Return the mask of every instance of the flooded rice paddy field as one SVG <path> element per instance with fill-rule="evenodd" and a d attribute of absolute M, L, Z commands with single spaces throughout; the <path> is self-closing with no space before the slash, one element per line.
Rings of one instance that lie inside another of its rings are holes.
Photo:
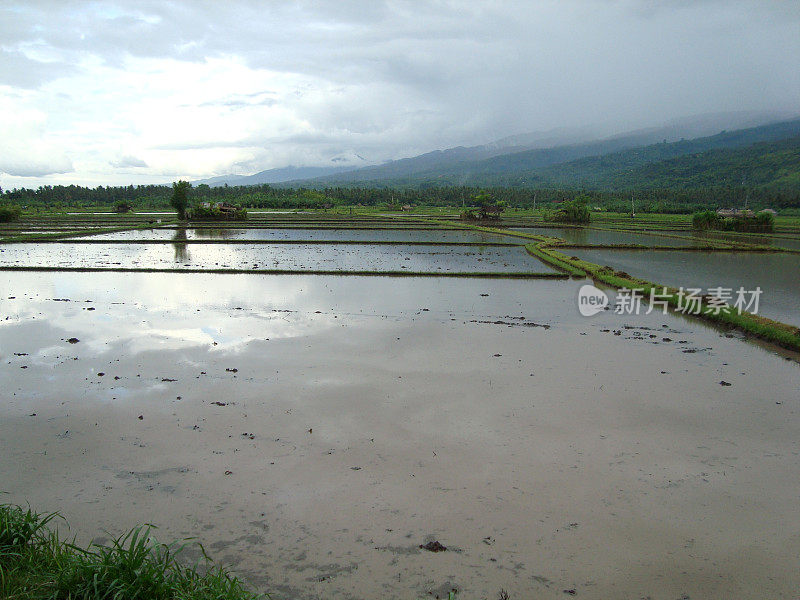
<path fill-rule="evenodd" d="M 273 269 L 284 270 L 387 271 L 462 272 L 556 272 L 552 267 L 527 254 L 523 247 L 392 245 L 304 244 L 300 245 L 230 244 L 116 244 L 112 245 L 92 244 L 77 244 L 67 242 L 54 244 L 19 243 L 0 247 L 0 266 L 44 266 L 56 268 L 112 268 Z"/>
<path fill-rule="evenodd" d="M 322 229 L 309 227 L 307 228 L 240 228 L 236 227 L 171 229 L 145 229 L 93 235 L 89 239 L 114 240 L 128 240 L 219 239 L 244 240 L 279 240 L 338 241 L 368 241 L 417 242 L 425 241 L 457 243 L 507 243 L 522 242 L 521 238 L 466 230 L 418 229 L 403 228 L 391 229 L 354 229 L 338 228 Z"/>
<path fill-rule="evenodd" d="M 553 271 L 519 247 L 314 244 L 321 241 L 526 242 L 520 238 L 459 230 L 407 229 L 268 229 L 266 220 L 251 227 L 134 230 L 86 239 L 170 241 L 156 244 L 30 243 L 0 245 L 0 266 L 296 270 L 291 276 L 194 273 L 0 272 L 0 481 L 9 501 L 64 513 L 80 540 L 105 541 L 140 523 L 153 523 L 161 540 L 192 537 L 202 541 L 209 555 L 273 598 L 442 598 L 455 588 L 460 598 L 493 598 L 504 588 L 512 598 L 720 598 L 795 598 L 800 582 L 796 569 L 800 449 L 800 368 L 797 358 L 673 314 L 579 316 L 576 294 L 585 281 L 313 276 L 302 270 L 461 272 Z M 799 325 L 798 255 L 580 250 L 569 253 L 669 286 L 762 286 L 761 314 Z M 688 245 L 696 242 L 640 233 L 559 228 L 521 229 L 582 244 Z M 247 244 L 246 240 L 309 240 L 308 244 Z M 449 549 L 432 554 L 419 546 L 437 540 Z M 230 238 L 232 244 L 182 243 Z M 297 225 L 304 216 L 275 215 Z"/>
<path fill-rule="evenodd" d="M 692 246 L 707 245 L 707 240 L 701 239 L 681 239 L 664 235 L 622 231 L 607 229 L 533 227 L 515 227 L 513 230 L 534 234 L 562 238 L 569 244 L 610 245 L 617 244 L 638 244 L 650 246 Z"/>
<path fill-rule="evenodd" d="M 800 250 L 800 237 L 792 237 L 788 235 L 781 234 L 775 235 L 739 235 L 727 233 L 711 232 L 695 233 L 697 237 L 704 237 L 711 240 L 717 240 L 742 244 L 750 244 L 779 247 Z"/>
<path fill-rule="evenodd" d="M 766 317 L 794 325 L 800 326 L 800 254 L 729 252 L 693 252 L 665 251 L 653 252 L 634 250 L 598 250 L 576 249 L 569 252 L 582 259 L 601 265 L 609 265 L 633 276 L 668 286 L 701 288 L 705 291 L 713 287 L 753 290 L 759 286 L 762 290 L 758 313 Z"/>
<path fill-rule="evenodd" d="M 582 281 L 548 281 L 362 277 L 112 273 L 0 273 L 0 371 L 4 400 L 0 407 L 0 475 L 8 500 L 63 513 L 80 540 L 106 539 L 144 521 L 155 524 L 162 539 L 196 537 L 211 556 L 274 598 L 439 598 L 456 588 L 460 598 L 492 598 L 503 588 L 514 598 L 564 598 L 565 590 L 582 598 L 723 599 L 794 598 L 798 587 L 797 482 L 800 478 L 800 367 L 782 355 L 674 315 L 580 317 L 574 298 Z M 449 550 L 433 554 L 418 547 L 435 539 Z"/>
<path fill-rule="evenodd" d="M 32 229 L 10 230 L 0 231 L 0 239 L 5 238 L 13 237 L 21 235 L 46 235 L 67 233 L 71 230 L 65 229 L 47 229 L 43 228 L 41 229 Z"/>
<path fill-rule="evenodd" d="M 513 227 L 514 230 L 540 235 L 560 237 L 570 244 L 608 245 L 617 244 L 640 244 L 648 246 L 704 246 L 710 243 L 721 242 L 739 244 L 753 244 L 787 248 L 800 250 L 800 236 L 792 236 L 788 234 L 768 235 L 741 235 L 718 232 L 695 232 L 690 229 L 682 230 L 649 231 L 645 230 L 641 232 L 629 231 L 611 227 L 603 229 L 583 228 L 519 227 Z"/>
<path fill-rule="evenodd" d="M 36 226 L 31 224 L 27 224 L 23 226 L 7 227 L 0 227 L 0 239 L 13 237 L 21 235 L 27 235 L 60 234 L 75 232 L 81 229 L 85 229 L 85 226 L 74 226 L 52 227 Z"/>

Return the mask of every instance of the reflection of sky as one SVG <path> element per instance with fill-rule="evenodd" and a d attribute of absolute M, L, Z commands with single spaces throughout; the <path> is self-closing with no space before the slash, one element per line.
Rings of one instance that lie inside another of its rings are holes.
<path fill-rule="evenodd" d="M 580 316 L 576 304 L 577 290 L 585 281 L 559 280 L 474 279 L 308 276 L 272 276 L 193 274 L 0 272 L 0 315 L 9 318 L 0 321 L 0 367 L 10 375 L 10 386 L 23 391 L 27 376 L 58 377 L 58 369 L 69 368 L 90 383 L 71 392 L 91 394 L 98 370 L 114 374 L 116 360 L 132 361 L 136 372 L 143 364 L 141 380 L 125 386 L 158 386 L 174 364 L 202 368 L 200 356 L 226 358 L 234 355 L 267 360 L 263 349 L 274 341 L 295 339 L 300 353 L 321 343 L 330 345 L 330 352 L 341 353 L 361 338 L 397 325 L 416 337 L 424 350 L 424 334 L 433 324 L 481 323 L 488 335 L 504 336 L 511 322 L 550 325 L 552 329 L 515 329 L 538 332 L 531 340 L 538 346 L 586 331 L 587 327 L 619 328 L 628 323 L 645 325 L 660 330 L 665 322 L 684 330 L 708 327 L 693 320 L 685 321 L 658 314 L 634 316 L 605 312 L 588 319 Z M 16 371 L 18 363 L 46 368 Z M 459 349 L 453 348 L 453 362 L 458 366 Z M 81 341 L 72 346 L 66 340 L 74 336 Z M 53 298 L 70 298 L 71 302 L 54 302 Z M 14 357 L 14 352 L 26 352 L 30 356 Z"/>
<path fill-rule="evenodd" d="M 278 228 L 203 228 L 199 229 L 187 228 L 186 239 L 239 239 L 262 240 L 302 240 L 325 241 L 399 241 L 476 242 L 521 242 L 520 238 L 465 230 L 442 230 L 366 229 Z M 174 238 L 177 230 L 163 229 L 150 229 L 118 232 L 88 236 L 92 239 L 115 240 L 136 240 L 143 239 L 170 240 Z"/>
<path fill-rule="evenodd" d="M 80 351 L 101 354 L 108 344 L 123 344 L 133 354 L 154 349 L 170 350 L 202 346 L 233 350 L 255 340 L 308 336 L 342 325 L 344 318 L 351 322 L 367 319 L 491 319 L 513 314 L 550 321 L 555 313 L 571 309 L 573 282 L 559 281 L 473 280 L 441 280 L 433 278 L 412 278 L 224 275 L 143 273 L 5 273 L 0 274 L 1 313 L 10 318 L 0 323 L 3 334 L 0 352 L 8 353 L 35 346 L 46 355 L 64 354 L 64 349 L 76 349 L 63 341 L 71 337 L 80 338 Z M 66 297 L 70 303 L 52 300 Z"/>
<path fill-rule="evenodd" d="M 195 268 L 217 268 L 303 270 L 401 270 L 430 272 L 465 271 L 522 271 L 553 272 L 552 268 L 529 255 L 520 247 L 367 245 L 329 244 L 268 245 L 260 244 L 195 244 L 191 245 L 171 244 L 123 244 L 108 246 L 97 244 L 68 244 L 17 244 L 5 247 L 0 256 L 0 263 L 7 265 L 47 266 L 51 267 L 138 268 L 180 268 L 184 266 Z"/>
<path fill-rule="evenodd" d="M 49 332 L 37 335 L 44 338 L 37 342 L 49 354 L 67 338 L 79 337 L 82 351 L 102 353 L 107 342 L 124 342 L 129 352 L 136 353 L 150 349 L 175 349 L 217 343 L 219 349 L 229 348 L 253 339 L 292 337 L 306 333 L 311 327 L 308 315 L 272 312 L 293 302 L 303 290 L 287 277 L 272 278 L 268 285 L 251 286 L 258 281 L 236 276 L 225 276 L 215 280 L 213 276 L 164 276 L 160 274 L 119 274 L 115 278 L 103 273 L 89 274 L 49 273 L 30 278 L 25 274 L 5 273 L 1 281 L 3 314 L 11 318 L 2 322 L 4 341 L 11 343 L 10 331 L 15 325 L 46 322 Z M 315 314 L 313 328 L 326 328 L 334 318 Z M 19 345 L 28 346 L 28 341 L 14 336 Z M 52 298 L 69 298 L 70 302 L 55 302 Z M 15 351 L 2 344 L 2 352 Z M 16 300 L 7 300 L 8 296 L 16 296 Z"/>

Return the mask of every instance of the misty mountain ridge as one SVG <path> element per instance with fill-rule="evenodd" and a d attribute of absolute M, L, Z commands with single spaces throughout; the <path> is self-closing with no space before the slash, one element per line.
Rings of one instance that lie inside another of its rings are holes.
<path fill-rule="evenodd" d="M 227 185 L 234 186 L 240 186 L 270 184 L 300 179 L 310 179 L 352 170 L 354 166 L 306 167 L 299 167 L 291 165 L 286 167 L 266 170 L 252 175 L 226 175 L 195 181 L 195 185 L 205 184 L 214 187 Z"/>
<path fill-rule="evenodd" d="M 418 185 L 422 184 L 447 185 L 532 185 L 539 169 L 584 158 L 596 157 L 664 142 L 673 142 L 694 138 L 711 132 L 718 133 L 720 125 L 731 123 L 768 123 L 774 121 L 775 113 L 726 113 L 677 119 L 661 127 L 638 130 L 605 138 L 577 143 L 540 147 L 544 140 L 552 139 L 554 133 L 564 139 L 578 134 L 578 130 L 556 130 L 508 137 L 493 143 L 474 147 L 460 147 L 430 152 L 419 156 L 303 181 L 290 181 L 287 185 L 317 187 L 343 185 Z M 529 143 L 534 147 L 516 146 L 517 142 Z M 777 137 L 760 138 L 756 136 L 753 142 Z"/>
<path fill-rule="evenodd" d="M 626 145 L 631 138 L 627 138 L 572 147 L 515 153 L 477 162 L 463 163 L 454 168 L 435 172 L 419 173 L 416 184 L 459 185 L 490 185 L 513 186 L 613 188 L 614 182 L 624 180 L 613 175 L 637 169 L 645 165 L 684 156 L 692 156 L 712 150 L 727 150 L 743 148 L 764 142 L 774 142 L 800 136 L 800 119 L 723 133 L 713 136 L 630 147 L 622 150 L 614 149 L 614 145 Z M 580 158 L 575 158 L 575 153 L 594 150 Z M 745 164 L 740 165 L 742 177 L 746 178 Z"/>
<path fill-rule="evenodd" d="M 722 185 L 768 185 L 774 182 L 754 169 L 757 164 L 762 171 L 771 161 L 777 169 L 797 167 L 796 157 L 790 156 L 800 148 L 800 119 L 768 125 L 722 133 L 711 136 L 669 143 L 662 143 L 594 157 L 589 157 L 552 166 L 537 173 L 548 185 L 572 187 L 576 186 L 607 189 L 619 187 L 686 187 L 688 181 L 694 181 L 697 186 Z M 710 170 L 716 172 L 716 178 L 699 177 L 701 173 Z M 670 171 L 676 176 L 673 182 L 666 176 Z M 693 170 L 697 176 L 685 179 Z M 677 172 L 670 167 L 681 165 Z"/>
<path fill-rule="evenodd" d="M 433 151 L 416 156 L 358 168 L 351 166 L 298 167 L 294 166 L 267 170 L 251 175 L 226 175 L 198 181 L 212 186 L 272 184 L 314 187 L 345 185 L 383 186 L 392 185 L 585 185 L 592 180 L 600 181 L 597 160 L 612 155 L 611 162 L 633 168 L 642 164 L 716 148 L 733 147 L 795 135 L 795 129 L 774 122 L 779 115 L 775 113 L 740 112 L 700 115 L 673 120 L 660 127 L 641 129 L 599 139 L 594 127 L 560 128 L 510 136 L 479 146 L 463 146 Z M 721 130 L 748 127 L 741 135 Z M 633 151 L 627 158 L 618 154 Z M 634 150 L 655 146 L 639 153 Z"/>

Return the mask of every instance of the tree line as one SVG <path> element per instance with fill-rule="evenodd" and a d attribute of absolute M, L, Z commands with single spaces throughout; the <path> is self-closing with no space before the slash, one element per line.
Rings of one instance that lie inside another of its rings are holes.
<path fill-rule="evenodd" d="M 653 212 L 690 214 L 703 209 L 748 206 L 756 209 L 769 207 L 775 209 L 800 208 L 800 191 L 772 191 L 758 187 L 726 186 L 692 189 L 656 189 L 623 192 L 552 188 L 535 189 L 516 187 L 432 186 L 414 187 L 332 187 L 321 189 L 294 188 L 269 185 L 211 187 L 203 184 L 187 189 L 190 202 L 228 202 L 250 208 L 275 209 L 321 208 L 346 205 L 360 205 L 369 207 L 404 206 L 466 207 L 475 206 L 474 199 L 482 193 L 489 193 L 494 200 L 513 208 L 548 208 L 583 194 L 590 206 L 618 212 L 629 212 L 633 203 L 636 212 Z M 112 208 L 122 201 L 137 210 L 169 208 L 173 192 L 172 185 L 102 186 L 94 188 L 70 185 L 66 186 L 44 186 L 34 189 L 25 188 L 0 191 L 0 202 L 32 209 L 85 208 Z"/>

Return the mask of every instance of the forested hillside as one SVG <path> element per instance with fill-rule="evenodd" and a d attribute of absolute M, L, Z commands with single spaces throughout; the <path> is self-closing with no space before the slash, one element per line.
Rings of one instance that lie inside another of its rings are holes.
<path fill-rule="evenodd" d="M 595 142 L 503 154 L 480 160 L 457 160 L 458 153 L 450 152 L 448 164 L 437 163 L 428 168 L 423 160 L 434 161 L 433 153 L 419 157 L 326 177 L 286 184 L 319 187 L 349 184 L 403 186 L 438 185 L 578 187 L 583 186 L 609 189 L 621 184 L 618 173 L 634 170 L 649 164 L 718 149 L 737 149 L 751 147 L 758 143 L 785 140 L 800 136 L 800 119 L 777 123 L 688 140 L 642 145 L 641 140 L 647 136 L 624 136 Z M 623 180 L 630 188 L 655 187 L 650 182 L 631 177 Z M 750 160 L 746 152 L 735 155 L 735 159 Z M 656 187 L 673 187 L 669 181 L 664 181 Z M 732 181 L 724 180 L 712 185 L 730 185 Z M 772 182 L 764 180 L 760 185 L 767 185 Z M 684 183 L 678 182 L 676 187 L 685 187 Z M 740 176 L 735 184 L 742 184 Z M 759 153 L 762 149 L 754 148 L 754 152 Z"/>

